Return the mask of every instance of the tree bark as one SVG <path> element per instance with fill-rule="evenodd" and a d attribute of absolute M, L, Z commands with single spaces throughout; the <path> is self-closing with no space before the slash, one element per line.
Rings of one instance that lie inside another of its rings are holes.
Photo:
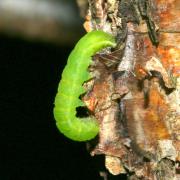
<path fill-rule="evenodd" d="M 96 117 L 100 123 L 100 131 L 98 139 L 91 153 L 92 155 L 105 154 L 105 164 L 110 173 L 116 175 L 126 173 L 130 180 L 138 179 L 159 180 L 167 180 L 180 179 L 179 163 L 180 159 L 180 55 L 180 0 L 89 0 L 85 23 L 84 24 L 86 31 L 101 29 L 114 35 L 117 39 L 117 48 L 112 52 L 107 51 L 98 54 L 94 57 L 95 67 L 94 73 L 98 71 L 99 76 L 95 79 L 93 90 L 84 97 L 84 101 L 93 108 Z M 90 102 L 97 102 L 94 108 Z M 79 3 L 83 9 L 83 4 Z"/>

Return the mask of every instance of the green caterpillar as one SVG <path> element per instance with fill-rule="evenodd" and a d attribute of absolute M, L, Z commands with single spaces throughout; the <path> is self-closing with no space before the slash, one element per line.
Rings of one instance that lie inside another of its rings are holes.
<path fill-rule="evenodd" d="M 102 31 L 98 30 L 99 31 L 92 31 L 88 33 L 83 37 L 79 41 L 69 56 L 66 67 L 63 71 L 61 80 L 59 84 L 58 91 L 55 100 L 54 115 L 58 129 L 67 137 L 73 140 L 78 141 L 84 141 L 89 140 L 95 137 L 99 130 L 98 122 L 94 118 L 90 117 L 80 118 L 76 116 L 76 108 L 82 106 L 86 106 L 79 98 L 81 94 L 86 93 L 83 87 L 83 83 L 91 78 L 88 71 L 88 67 L 91 63 L 92 59 L 91 58 L 95 53 L 106 47 L 115 47 L 116 45 L 115 40 L 113 36 Z"/>

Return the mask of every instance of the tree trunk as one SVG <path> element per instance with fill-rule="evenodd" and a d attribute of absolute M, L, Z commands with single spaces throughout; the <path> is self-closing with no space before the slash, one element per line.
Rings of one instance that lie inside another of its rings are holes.
<path fill-rule="evenodd" d="M 100 130 L 98 143 L 91 142 L 95 145 L 91 152 L 91 155 L 104 154 L 106 168 L 114 175 L 126 173 L 130 180 L 138 179 L 159 180 L 167 180 L 180 179 L 179 163 L 180 159 L 180 78 L 180 0 L 90 0 L 86 3 L 81 3 L 82 1 L 78 0 L 83 15 L 85 8 L 88 4 L 88 8 L 84 25 L 86 31 L 101 29 L 112 34 L 117 37 L 117 48 L 112 52 L 106 51 L 102 53 L 98 54 L 94 57 L 95 65 L 95 69 L 99 74 L 94 83 L 93 91 L 87 94 L 84 98 L 84 102 L 97 102 L 95 107 L 88 107 L 94 110 L 95 115 L 100 123 Z"/>

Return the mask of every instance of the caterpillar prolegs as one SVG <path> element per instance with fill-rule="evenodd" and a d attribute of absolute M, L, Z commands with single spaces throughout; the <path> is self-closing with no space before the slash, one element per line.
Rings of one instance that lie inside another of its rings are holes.
<path fill-rule="evenodd" d="M 55 100 L 54 115 L 58 129 L 67 137 L 73 140 L 78 141 L 84 141 L 89 140 L 95 137 L 99 130 L 98 123 L 95 118 L 89 117 L 82 118 L 76 117 L 76 108 L 82 106 L 86 106 L 79 98 L 80 94 L 86 93 L 82 85 L 84 82 L 91 78 L 88 71 L 88 67 L 91 63 L 92 59 L 91 58 L 94 54 L 104 48 L 109 47 L 115 47 L 116 44 L 113 36 L 109 34 L 99 30 L 97 31 L 91 31 L 81 38 L 74 48 L 70 54 L 68 58 L 67 64 L 63 71 L 61 80 L 58 87 L 58 91 Z"/>

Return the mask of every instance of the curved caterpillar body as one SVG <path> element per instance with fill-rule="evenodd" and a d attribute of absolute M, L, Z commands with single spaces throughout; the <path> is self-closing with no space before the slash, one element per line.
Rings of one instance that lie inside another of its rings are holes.
<path fill-rule="evenodd" d="M 54 115 L 58 129 L 67 137 L 73 140 L 78 141 L 85 141 L 94 138 L 97 134 L 99 130 L 98 124 L 96 120 L 91 117 L 80 118 L 76 117 L 76 108 L 80 106 L 86 106 L 79 98 L 80 94 L 86 93 L 82 85 L 83 83 L 91 78 L 88 72 L 88 67 L 91 63 L 92 60 L 91 57 L 93 55 L 97 52 L 106 47 L 115 47 L 116 44 L 113 36 L 102 31 L 93 31 L 88 33 L 83 37 L 79 41 L 69 56 L 67 64 L 62 74 L 62 78 L 59 85 L 57 94 L 55 100 Z"/>

